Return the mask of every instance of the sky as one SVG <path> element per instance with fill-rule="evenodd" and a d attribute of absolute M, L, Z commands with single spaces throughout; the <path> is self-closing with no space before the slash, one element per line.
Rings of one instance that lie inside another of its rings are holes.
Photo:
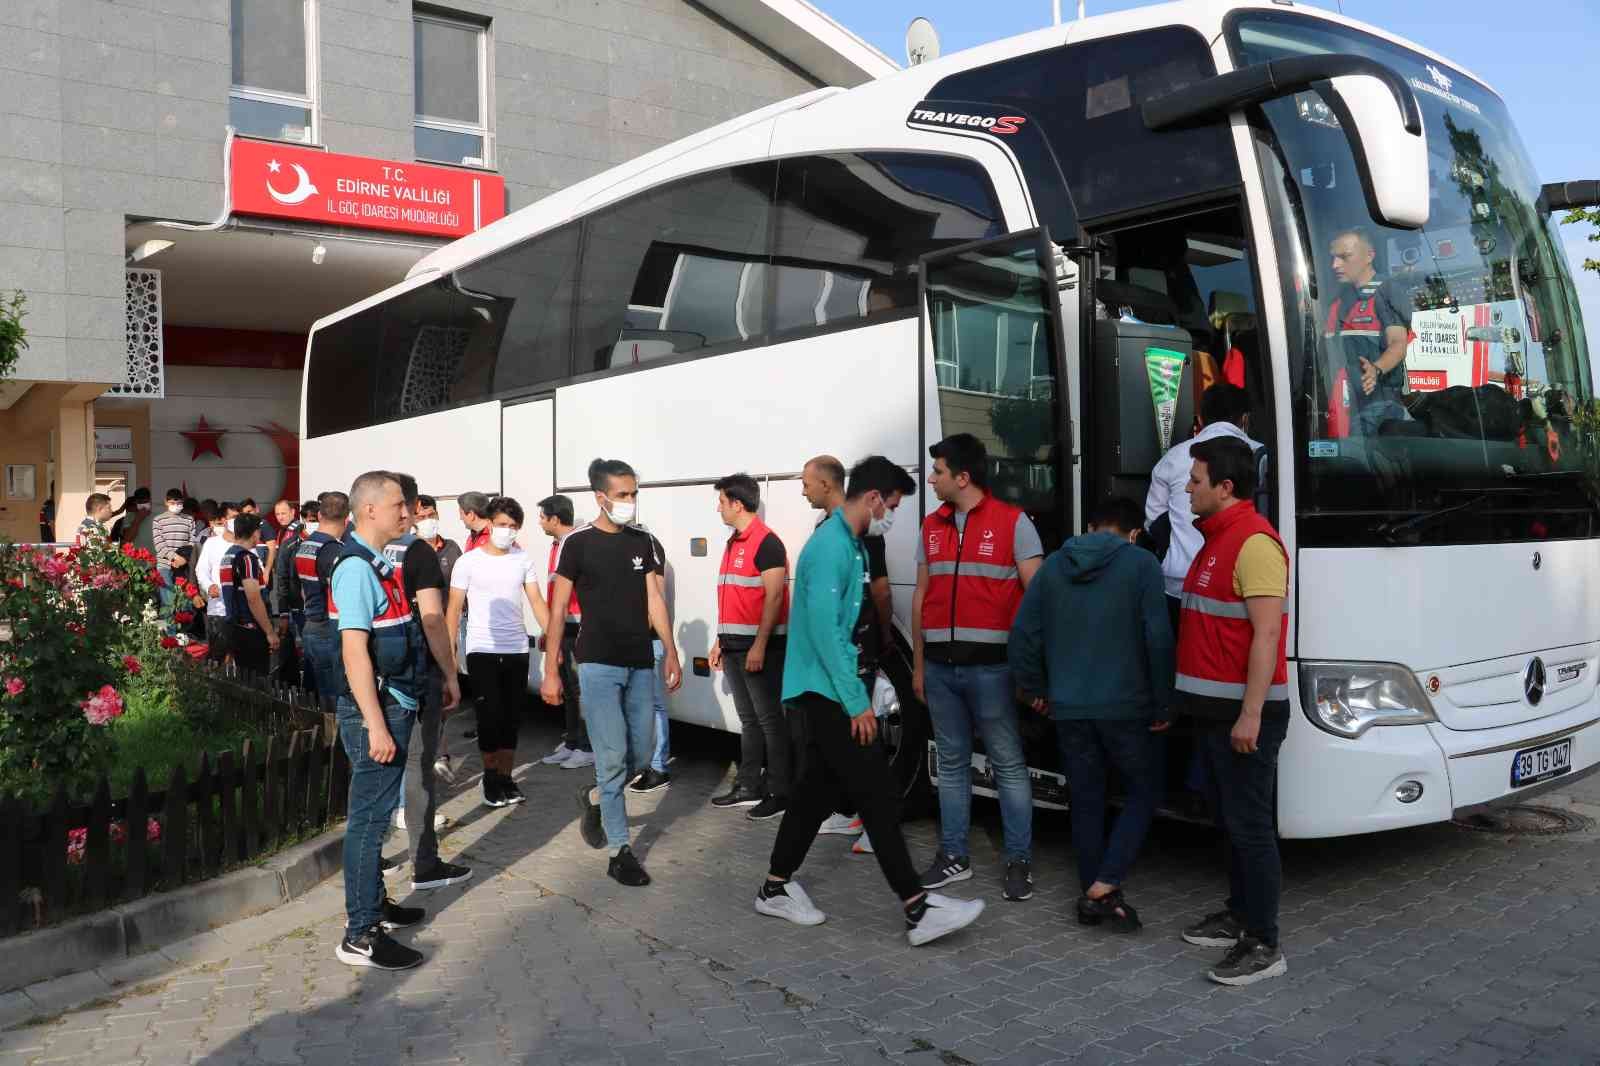
<path fill-rule="evenodd" d="M 1595 136 L 1590 106 L 1600 89 L 1593 70 L 1600 62 L 1600 0 L 1385 0 L 1302 0 L 1301 6 L 1334 9 L 1429 48 L 1482 79 L 1502 96 L 1514 117 L 1541 181 L 1600 178 L 1600 137 Z M 912 17 L 930 18 L 940 35 L 943 55 L 1045 26 L 1052 20 L 1051 0 L 811 0 L 820 8 L 901 64 L 905 63 L 904 32 Z M 1600 275 L 1579 269 L 1585 256 L 1600 258 L 1600 244 L 1586 241 L 1590 226 L 1565 227 L 1565 246 L 1578 283 L 1592 351 L 1600 351 Z M 1087 0 L 1089 16 L 1147 5 L 1139 0 Z M 1065 20 L 1075 17 L 1077 0 L 1061 0 Z"/>

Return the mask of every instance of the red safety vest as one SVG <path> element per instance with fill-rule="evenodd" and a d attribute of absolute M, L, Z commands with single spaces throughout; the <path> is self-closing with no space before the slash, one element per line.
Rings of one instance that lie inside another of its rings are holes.
<path fill-rule="evenodd" d="M 490 532 L 490 527 L 486 526 L 482 530 L 476 531 L 468 530 L 468 534 L 464 548 L 464 551 L 470 551 L 476 549 L 489 540 Z"/>
<path fill-rule="evenodd" d="M 924 518 L 921 531 L 923 551 L 929 575 L 921 616 L 925 649 L 940 661 L 1003 662 L 1011 626 L 1024 595 L 1015 556 L 1014 532 L 1022 509 L 987 494 L 967 513 L 964 529 L 956 527 L 954 505 L 946 504 Z"/>
<path fill-rule="evenodd" d="M 1239 552 L 1248 539 L 1257 534 L 1268 535 L 1283 552 L 1281 537 L 1249 501 L 1241 501 L 1221 512 L 1195 522 L 1206 540 L 1191 564 L 1183 588 L 1177 656 L 1176 689 L 1198 696 L 1235 701 L 1244 699 L 1248 674 L 1248 661 L 1253 632 L 1243 597 L 1234 592 L 1233 581 Z M 1286 643 L 1288 627 L 1286 610 L 1267 700 L 1287 700 Z"/>
<path fill-rule="evenodd" d="M 765 603 L 765 590 L 760 570 L 756 567 L 756 556 L 768 536 L 775 536 L 759 517 L 755 517 L 743 532 L 734 532 L 727 542 L 717 578 L 718 634 L 754 637 L 758 634 Z M 786 634 L 789 611 L 789 592 L 786 582 L 782 592 L 783 602 L 773 635 Z"/>
<path fill-rule="evenodd" d="M 553 603 L 553 595 L 560 555 L 560 550 L 565 538 L 552 541 L 549 554 L 547 586 L 546 597 L 547 605 Z M 581 625 L 582 615 L 581 608 L 575 586 L 568 599 L 565 615 L 565 622 L 569 628 L 567 632 L 571 633 L 570 627 Z"/>

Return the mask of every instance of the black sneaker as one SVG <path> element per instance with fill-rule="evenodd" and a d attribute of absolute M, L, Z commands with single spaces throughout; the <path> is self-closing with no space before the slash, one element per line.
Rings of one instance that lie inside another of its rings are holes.
<path fill-rule="evenodd" d="M 1003 887 L 1003 899 L 1010 901 L 1023 901 L 1031 898 L 1033 891 L 1033 884 L 1031 876 L 1031 863 L 1027 860 L 1016 859 L 1008 863 L 1005 871 Z"/>
<path fill-rule="evenodd" d="M 1229 986 L 1245 986 L 1285 974 L 1287 970 L 1286 961 L 1280 949 L 1245 934 L 1229 949 L 1220 963 L 1206 974 L 1214 982 Z"/>
<path fill-rule="evenodd" d="M 470 868 L 453 864 L 440 860 L 423 870 L 413 870 L 412 890 L 431 890 L 466 881 L 471 877 L 472 872 Z"/>
<path fill-rule="evenodd" d="M 716 807 L 727 808 L 746 806 L 754 806 L 760 804 L 763 798 L 761 793 L 736 784 L 725 793 L 712 797 L 711 804 Z"/>
<path fill-rule="evenodd" d="M 1209 915 L 1184 929 L 1182 935 L 1184 941 L 1198 946 L 1230 948 L 1236 945 L 1243 934 L 1243 924 L 1239 917 L 1229 910 L 1223 910 Z"/>
<path fill-rule="evenodd" d="M 349 965 L 386 970 L 402 970 L 414 967 L 424 960 L 420 952 L 395 942 L 378 923 L 354 938 L 347 936 L 342 939 L 336 950 L 336 959 Z"/>
<path fill-rule="evenodd" d="M 623 885 L 631 887 L 640 887 L 650 884 L 650 877 L 640 864 L 629 846 L 625 844 L 618 854 L 610 859 L 608 867 L 608 875 Z"/>
<path fill-rule="evenodd" d="M 747 812 L 746 818 L 753 821 L 767 820 L 783 814 L 787 807 L 787 802 L 784 798 L 768 796 Z"/>
<path fill-rule="evenodd" d="M 580 815 L 580 833 L 585 843 L 592 848 L 597 849 L 604 847 L 606 843 L 606 838 L 599 806 L 590 801 L 589 794 L 592 786 L 585 785 L 580 791 L 577 798 Z"/>
<path fill-rule="evenodd" d="M 380 871 L 384 877 L 393 877 L 399 874 L 402 870 L 405 864 L 405 860 L 397 857 L 393 858 L 381 858 L 380 863 Z"/>
<path fill-rule="evenodd" d="M 388 932 L 417 925 L 424 919 L 426 912 L 424 908 L 401 906 L 391 898 L 385 897 L 382 906 L 382 919 L 380 923 L 383 929 Z"/>
<path fill-rule="evenodd" d="M 670 786 L 671 779 L 669 774 L 651 768 L 647 768 L 635 778 L 628 787 L 631 792 L 642 794 L 657 792 Z"/>
<path fill-rule="evenodd" d="M 941 849 L 937 852 L 931 865 L 922 875 L 921 882 L 924 889 L 936 889 L 955 882 L 967 880 L 973 876 L 969 858 L 951 856 Z"/>
<path fill-rule="evenodd" d="M 495 807 L 501 807 L 508 806 L 511 801 L 506 797 L 500 778 L 491 772 L 485 772 L 481 780 L 482 794 L 482 801 L 486 806 Z"/>
<path fill-rule="evenodd" d="M 513 805 L 525 803 L 527 799 L 520 788 L 509 775 L 503 775 L 500 779 L 500 795 L 504 805 Z"/>

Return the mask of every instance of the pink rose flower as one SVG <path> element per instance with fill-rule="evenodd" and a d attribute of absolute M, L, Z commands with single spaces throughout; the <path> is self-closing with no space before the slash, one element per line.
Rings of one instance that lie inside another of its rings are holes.
<path fill-rule="evenodd" d="M 110 684 L 104 686 L 96 693 L 90 693 L 87 699 L 81 702 L 80 706 L 86 719 L 91 725 L 102 726 L 125 713 L 122 698 Z"/>
<path fill-rule="evenodd" d="M 5 690 L 8 695 L 13 696 L 17 696 L 23 693 L 26 688 L 26 683 L 19 677 L 14 676 L 6 679 L 5 684 Z"/>

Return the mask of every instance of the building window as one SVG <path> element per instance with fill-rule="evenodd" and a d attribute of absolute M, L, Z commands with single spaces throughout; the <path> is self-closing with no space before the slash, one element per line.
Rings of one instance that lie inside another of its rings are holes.
<path fill-rule="evenodd" d="M 491 136 L 487 117 L 490 111 L 488 31 L 486 25 L 433 14 L 416 13 L 414 22 L 415 111 L 414 134 L 417 159 L 488 168 L 491 164 Z"/>
<path fill-rule="evenodd" d="M 316 143 L 316 85 L 315 0 L 231 0 L 231 42 L 232 86 L 230 94 L 230 123 L 239 134 L 306 143 Z"/>

